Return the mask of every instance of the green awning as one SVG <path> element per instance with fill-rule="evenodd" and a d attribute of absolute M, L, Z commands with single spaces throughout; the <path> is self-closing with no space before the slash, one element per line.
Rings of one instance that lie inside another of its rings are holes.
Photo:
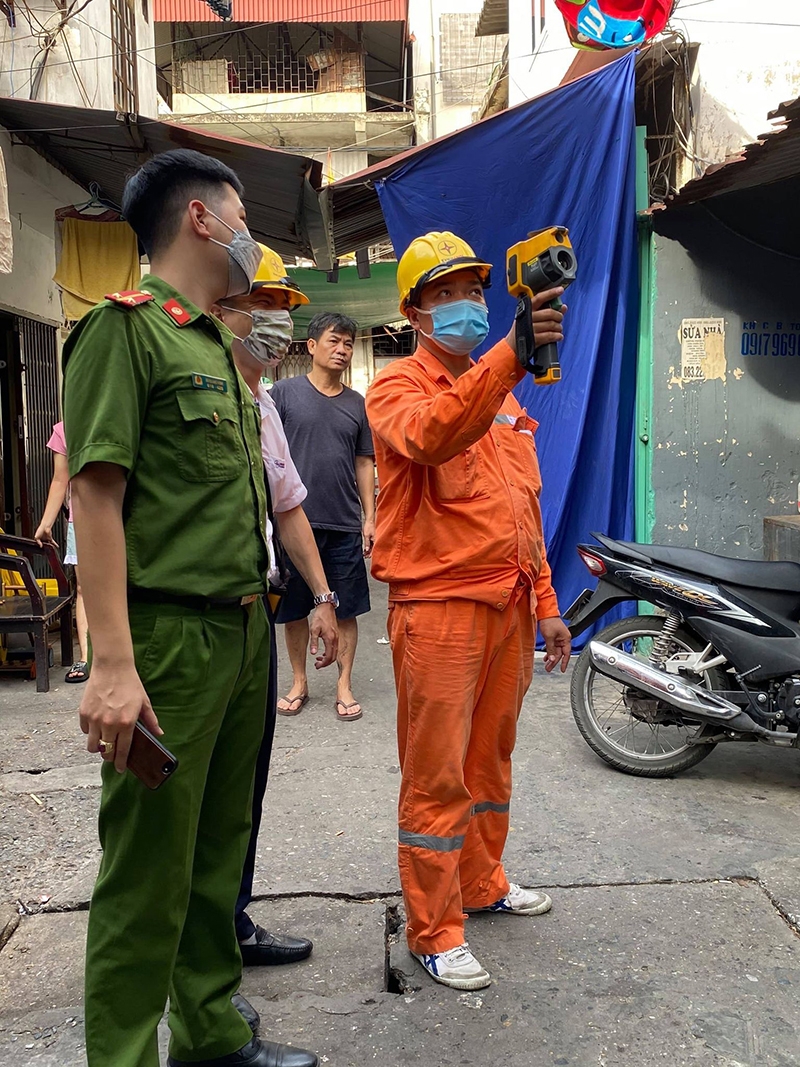
<path fill-rule="evenodd" d="M 327 274 L 323 271 L 305 268 L 288 269 L 288 274 L 312 302 L 297 309 L 293 314 L 295 340 L 305 340 L 307 327 L 312 316 L 321 311 L 335 311 L 345 314 L 354 319 L 362 330 L 400 321 L 402 317 L 398 309 L 399 299 L 396 282 L 396 263 L 377 263 L 371 265 L 371 277 L 360 280 L 355 266 L 342 266 L 339 270 L 337 283 L 329 282 Z"/>

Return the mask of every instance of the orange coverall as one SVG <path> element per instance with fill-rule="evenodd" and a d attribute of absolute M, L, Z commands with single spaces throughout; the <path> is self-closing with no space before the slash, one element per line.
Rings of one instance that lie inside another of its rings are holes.
<path fill-rule="evenodd" d="M 456 380 L 441 362 L 422 348 L 379 373 L 367 392 L 366 408 L 374 439 L 380 487 L 372 574 L 390 585 L 389 631 L 398 699 L 398 741 L 402 777 L 399 806 L 399 868 L 406 910 L 409 949 L 420 954 L 445 951 L 464 943 L 463 909 L 487 906 L 505 895 L 509 887 L 501 859 L 508 831 L 512 757 L 519 711 L 532 676 L 536 619 L 560 615 L 545 554 L 539 500 L 541 480 L 533 435 L 536 427 L 509 391 L 526 375 L 509 346 L 502 341 Z"/>

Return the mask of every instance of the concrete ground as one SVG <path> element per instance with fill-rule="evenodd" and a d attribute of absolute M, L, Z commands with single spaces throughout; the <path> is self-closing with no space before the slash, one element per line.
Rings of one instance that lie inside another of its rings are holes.
<path fill-rule="evenodd" d="M 800 852 L 798 841 L 798 753 L 753 746 L 721 746 L 703 763 L 673 780 L 642 780 L 615 773 L 592 754 L 574 726 L 569 708 L 569 678 L 537 674 L 520 722 L 507 870 L 516 881 L 552 891 L 554 910 L 539 918 L 480 916 L 468 920 L 469 944 L 495 978 L 488 990 L 462 994 L 433 984 L 408 955 L 398 925 L 399 889 L 395 863 L 397 768 L 389 650 L 383 636 L 385 593 L 375 586 L 373 613 L 363 621 L 355 690 L 366 711 L 361 722 L 340 724 L 334 715 L 335 676 L 330 672 L 312 677 L 312 699 L 297 718 L 279 720 L 252 915 L 265 926 L 314 938 L 315 954 L 301 965 L 246 971 L 242 988 L 262 1014 L 262 1034 L 318 1050 L 322 1062 L 344 1067 L 434 1066 L 685 1067 L 795 1067 L 800 1061 Z M 48 695 L 37 695 L 31 682 L 0 677 L 0 943 L 0 1064 L 21 1067 L 76 1067 L 82 1063 L 82 953 L 90 892 L 99 857 L 95 829 L 99 777 L 95 758 L 85 753 L 74 713 L 82 692 L 57 669 Z"/>

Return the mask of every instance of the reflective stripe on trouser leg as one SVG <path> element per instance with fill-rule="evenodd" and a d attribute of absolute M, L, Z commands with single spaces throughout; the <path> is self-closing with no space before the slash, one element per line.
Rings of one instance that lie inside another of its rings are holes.
<path fill-rule="evenodd" d="M 399 828 L 398 835 L 398 842 L 403 845 L 426 849 L 430 851 L 447 853 L 460 850 L 463 846 L 464 840 L 464 834 L 451 837 L 439 837 L 434 835 L 416 834 Z"/>
<path fill-rule="evenodd" d="M 494 719 L 488 698 L 483 707 L 485 722 L 476 733 L 474 713 L 505 641 L 514 625 L 515 607 L 502 613 L 477 602 L 455 601 L 393 603 L 389 626 L 398 696 L 398 742 L 402 777 L 399 810 L 399 865 L 408 922 L 407 933 L 410 950 L 420 953 L 442 952 L 464 942 L 461 863 L 476 821 L 504 819 L 505 830 L 491 834 L 504 842 L 508 816 L 488 812 L 472 819 L 473 798 L 504 804 L 510 799 L 510 771 L 498 784 L 491 775 L 476 775 L 474 788 L 465 776 L 475 742 L 501 748 L 501 756 L 490 755 L 491 767 L 501 766 L 513 746 L 513 732 L 499 726 L 509 716 L 505 707 Z M 470 876 L 497 890 L 494 900 L 505 894 L 509 886 L 492 850 L 484 848 L 471 851 Z M 463 847 L 430 847 L 431 842 L 450 842 L 463 836 Z M 516 702 L 510 718 L 515 725 L 518 706 Z M 491 741 L 493 724 L 499 737 Z M 480 750 L 471 759 L 480 762 Z"/>
<path fill-rule="evenodd" d="M 480 801 L 472 805 L 472 816 L 489 811 L 500 813 L 505 813 L 509 812 L 510 806 L 509 802 L 503 803 L 497 803 L 489 801 Z"/>

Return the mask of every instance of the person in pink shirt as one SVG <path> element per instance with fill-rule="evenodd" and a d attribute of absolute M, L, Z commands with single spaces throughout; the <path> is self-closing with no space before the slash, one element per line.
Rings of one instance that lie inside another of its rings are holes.
<path fill-rule="evenodd" d="M 52 535 L 52 529 L 65 502 L 69 497 L 69 482 L 67 452 L 63 421 L 54 425 L 47 447 L 54 453 L 54 471 L 43 515 L 33 538 L 40 544 L 49 544 L 59 547 Z M 75 604 L 77 632 L 79 645 L 79 658 L 64 676 L 67 683 L 80 683 L 88 680 L 88 624 L 82 595 L 76 548 L 71 500 L 70 499 L 66 550 L 63 562 L 74 566 L 77 590 Z"/>
<path fill-rule="evenodd" d="M 278 255 L 262 244 L 262 263 L 249 294 L 227 299 L 211 310 L 234 334 L 232 350 L 237 368 L 250 390 L 261 414 L 261 441 L 269 491 L 268 540 L 270 552 L 270 589 L 280 586 L 283 547 L 316 596 L 317 605 L 311 618 L 309 650 L 318 669 L 335 663 L 338 649 L 338 629 L 335 611 L 336 596 L 329 588 L 313 532 L 302 506 L 307 493 L 293 461 L 278 412 L 261 378 L 266 368 L 277 364 L 285 355 L 292 336 L 291 309 L 309 300 L 292 284 Z M 245 966 L 287 964 L 306 958 L 314 949 L 310 940 L 270 932 L 250 919 L 245 910 L 251 901 L 257 843 L 277 715 L 277 653 L 273 613 L 269 610 L 271 633 L 271 657 L 265 730 L 256 765 L 252 813 L 252 829 L 235 916 L 236 932 Z M 239 993 L 233 998 L 241 1013 L 254 1028 L 258 1025 L 258 1013 Z"/>

